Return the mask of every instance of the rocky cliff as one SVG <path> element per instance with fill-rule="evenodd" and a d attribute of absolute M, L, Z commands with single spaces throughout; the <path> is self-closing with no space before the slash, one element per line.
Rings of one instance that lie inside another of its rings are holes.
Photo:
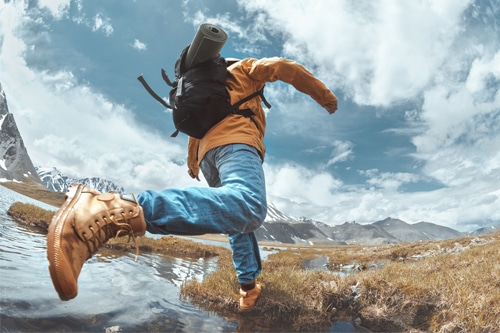
<path fill-rule="evenodd" d="M 28 179 L 38 182 L 41 182 L 37 173 L 29 156 L 15 121 L 13 114 L 9 112 L 5 93 L 0 82 L 0 180 L 21 181 Z"/>

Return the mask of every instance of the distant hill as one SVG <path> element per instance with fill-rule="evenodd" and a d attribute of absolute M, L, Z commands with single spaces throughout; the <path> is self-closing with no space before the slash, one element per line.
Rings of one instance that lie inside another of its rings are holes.
<path fill-rule="evenodd" d="M 500 223 L 499 225 L 488 227 L 480 228 L 468 234 L 471 236 L 479 236 L 500 231 Z"/>
<path fill-rule="evenodd" d="M 413 224 L 409 224 L 401 220 L 388 217 L 388 218 L 373 223 L 389 233 L 401 242 L 411 242 L 429 240 L 434 240 L 456 238 L 465 236 L 464 234 L 451 228 L 446 227 L 427 222 L 420 222 Z"/>

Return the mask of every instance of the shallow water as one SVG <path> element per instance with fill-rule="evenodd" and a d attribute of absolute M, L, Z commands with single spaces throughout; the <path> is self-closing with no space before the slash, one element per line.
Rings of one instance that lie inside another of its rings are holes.
<path fill-rule="evenodd" d="M 230 320 L 202 310 L 184 301 L 179 299 L 179 287 L 184 280 L 194 278 L 201 280 L 216 268 L 216 259 L 203 259 L 193 260 L 149 254 L 141 254 L 138 262 L 134 262 L 134 254 L 112 257 L 101 255 L 95 256 L 85 263 L 79 278 L 79 294 L 75 299 L 66 302 L 60 301 L 50 279 L 46 254 L 46 243 L 45 236 L 13 221 L 6 213 L 11 204 L 16 201 L 35 203 L 47 209 L 56 209 L 18 194 L 0 186 L 0 320 L 2 332 L 40 332 L 44 331 L 73 332 L 146 332 L 150 331 L 171 332 L 234 332 L 242 329 L 251 330 L 251 323 L 241 322 L 247 319 Z M 349 323 L 336 323 L 329 332 L 354 332 L 353 326 Z"/>

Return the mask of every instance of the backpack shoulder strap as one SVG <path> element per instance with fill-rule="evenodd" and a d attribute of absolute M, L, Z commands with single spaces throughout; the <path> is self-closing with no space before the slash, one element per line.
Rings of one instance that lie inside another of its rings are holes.
<path fill-rule="evenodd" d="M 254 118 L 255 114 L 255 113 L 251 108 L 242 109 L 240 111 L 239 107 L 246 102 L 258 96 L 260 96 L 262 101 L 263 101 L 267 108 L 270 110 L 271 106 L 266 99 L 264 95 L 264 86 L 263 88 L 249 95 L 231 106 L 230 109 L 233 111 L 230 113 L 241 115 L 248 118 L 254 123 L 258 130 L 260 128 Z"/>
<path fill-rule="evenodd" d="M 232 109 L 236 112 L 234 113 L 238 113 L 238 109 L 241 105 L 250 100 L 258 96 L 260 96 L 262 100 L 268 109 L 270 109 L 272 106 L 269 104 L 264 95 L 264 86 L 263 88 L 251 94 L 234 104 L 231 106 L 235 109 Z"/>

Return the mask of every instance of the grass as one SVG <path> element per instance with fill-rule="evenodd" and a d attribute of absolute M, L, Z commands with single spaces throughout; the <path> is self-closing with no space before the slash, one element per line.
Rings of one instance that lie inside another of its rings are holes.
<path fill-rule="evenodd" d="M 140 252 L 176 255 L 193 258 L 206 258 L 220 256 L 230 256 L 230 250 L 222 247 L 206 245 L 183 238 L 171 236 L 165 236 L 157 239 L 146 237 L 137 237 L 136 242 Z M 134 248 L 134 244 L 128 241 L 128 237 L 121 237 L 108 240 L 107 248 L 119 251 L 130 251 Z"/>
<path fill-rule="evenodd" d="M 500 232 L 476 238 L 467 237 L 450 240 L 370 246 L 300 246 L 279 244 L 279 248 L 263 262 L 263 274 L 258 278 L 263 287 L 263 293 L 256 310 L 244 316 L 252 322 L 251 331 L 279 330 L 296 331 L 326 331 L 337 320 L 357 322 L 375 332 L 496 332 L 500 326 Z M 190 280 L 183 282 L 180 291 L 181 297 L 205 310 L 233 319 L 243 316 L 237 313 L 238 287 L 229 249 L 222 247 L 206 245 L 183 238 L 169 236 L 158 239 L 141 237 L 136 240 L 141 252 L 194 257 L 193 258 L 218 256 L 218 269 L 202 281 Z M 363 270 L 352 274 L 342 275 L 327 269 L 313 271 L 302 269 L 303 261 L 326 256 L 331 267 L 349 264 L 362 264 L 364 268 L 373 262 L 381 263 L 382 268 Z M 49 221 L 52 213 L 31 205 L 14 203 L 9 210 L 9 215 L 33 225 L 38 220 Z M 119 254 L 132 250 L 131 244 L 123 246 L 125 239 L 112 239 L 105 251 L 114 251 Z"/>
<path fill-rule="evenodd" d="M 270 260 L 263 263 L 263 272 L 259 280 L 263 285 L 265 293 L 254 315 L 259 318 L 263 327 L 278 320 L 286 322 L 298 331 L 325 329 L 335 320 L 361 321 L 361 325 L 373 331 L 436 332 L 495 332 L 500 326 L 500 257 L 498 249 L 500 245 L 500 233 L 481 237 L 479 244 L 472 238 L 458 239 L 468 246 L 463 251 L 454 253 L 443 251 L 418 261 L 394 261 L 389 259 L 383 268 L 344 276 L 325 271 L 309 271 L 300 269 L 297 264 L 297 257 L 307 257 L 318 251 L 308 248 L 281 251 L 277 262 L 270 256 Z M 235 291 L 238 286 L 233 282 L 231 265 L 226 261 L 219 269 L 202 282 L 188 281 L 181 288 L 182 295 L 205 309 L 226 315 L 236 308 L 238 296 Z M 450 243 L 430 242 L 416 246 L 413 242 L 406 244 L 410 252 L 414 248 L 420 248 L 422 253 L 439 248 L 448 249 L 442 246 Z M 360 246 L 351 261 L 365 260 L 372 250 Z M 343 247 L 332 246 L 333 253 Z M 383 259 L 383 250 L 378 259 Z M 329 251 L 322 249 L 323 254 Z M 402 249 L 405 244 L 398 245 Z"/>
<path fill-rule="evenodd" d="M 37 228 L 45 232 L 47 232 L 49 224 L 55 212 L 43 209 L 36 205 L 17 202 L 14 202 L 10 207 L 7 214 L 12 217 L 16 220 L 29 225 Z"/>
<path fill-rule="evenodd" d="M 16 182 L 10 181 L 4 182 L 0 182 L 0 186 L 3 186 L 9 189 L 29 197 L 40 201 L 55 207 L 60 207 L 64 203 L 65 193 L 51 191 L 41 184 L 34 181 L 28 178 L 24 178 L 23 182 Z"/>

